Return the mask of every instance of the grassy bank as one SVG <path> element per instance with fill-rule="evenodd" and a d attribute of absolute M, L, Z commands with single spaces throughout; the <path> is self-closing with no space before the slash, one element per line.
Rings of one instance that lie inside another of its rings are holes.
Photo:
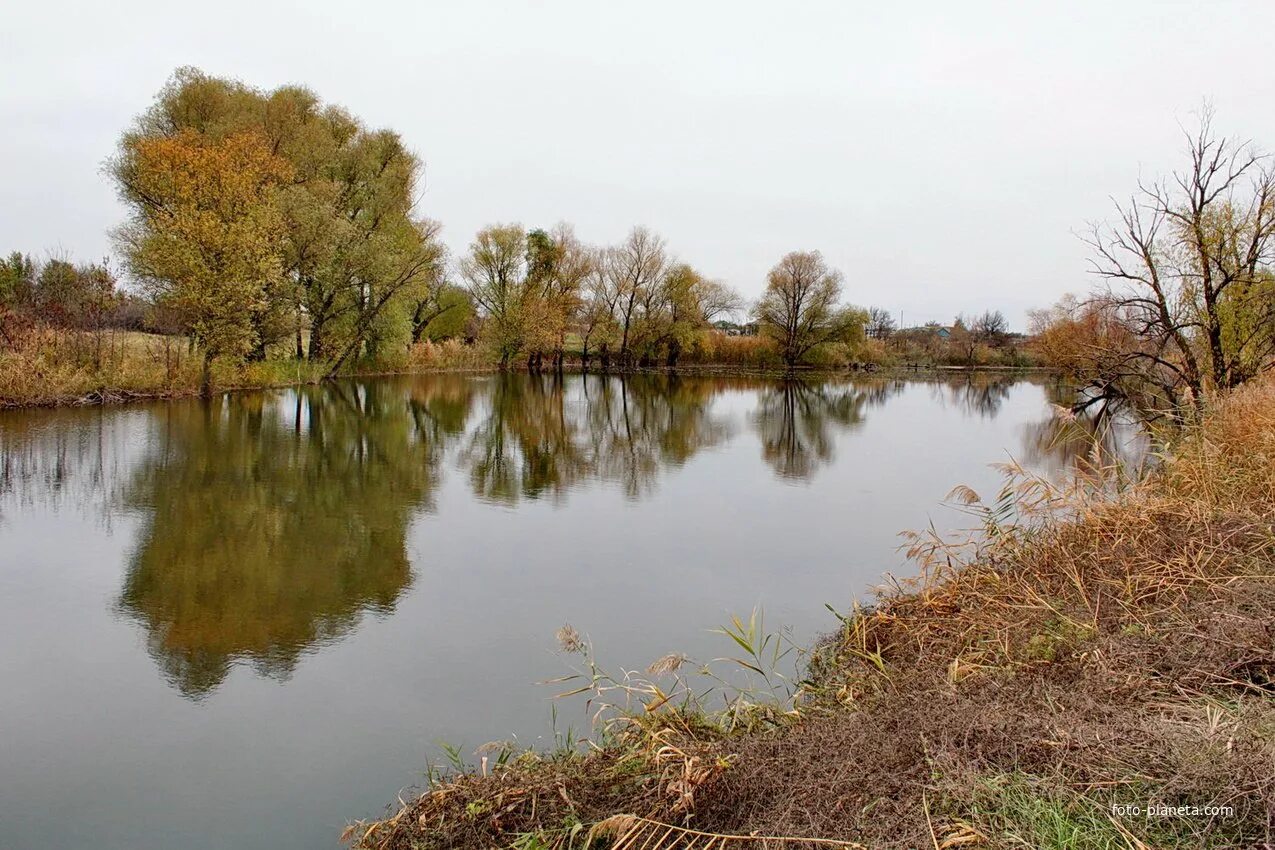
<path fill-rule="evenodd" d="M 134 400 L 196 396 L 202 389 L 202 360 L 185 337 L 111 329 L 95 332 L 38 327 L 23 337 L 21 346 L 0 348 L 0 408 L 116 403 Z M 496 369 L 496 361 L 480 347 L 453 340 L 439 343 L 423 342 L 404 352 L 372 361 L 353 361 L 342 369 L 341 376 L 415 373 Z M 328 364 L 294 359 L 281 350 L 261 362 L 215 362 L 211 381 L 215 391 L 257 389 L 312 383 L 328 378 Z M 720 359 L 688 358 L 673 371 L 683 374 L 733 374 L 781 376 L 790 371 L 775 357 L 740 356 L 741 351 L 757 351 L 755 338 L 722 338 L 723 350 L 714 352 Z M 880 374 L 903 375 L 961 371 L 959 367 L 871 367 Z M 813 373 L 845 370 L 848 366 L 840 362 L 802 368 Z M 567 360 L 567 370 L 579 371 L 579 356 Z M 666 368 L 654 366 L 637 371 L 668 372 Z M 590 365 L 596 370 L 600 365 L 596 359 Z"/>
<path fill-rule="evenodd" d="M 1203 423 L 1177 440 L 1168 459 L 1151 478 L 1117 492 L 1083 483 L 1060 490 L 1019 476 L 986 505 L 967 490 L 953 492 L 976 520 L 977 533 L 956 542 L 919 534 L 910 541 L 922 578 L 884 590 L 875 606 L 846 614 L 834 636 L 803 658 L 801 680 L 785 684 L 779 645 L 752 623 L 736 623 L 724 630 L 760 685 L 740 690 L 718 683 L 726 708 L 713 710 L 687 660 L 670 655 L 640 675 L 609 676 L 592 665 L 588 644 L 568 628 L 560 636 L 582 673 L 562 688 L 589 693 L 599 717 L 593 746 L 538 754 L 489 745 L 480 770 L 433 777 L 428 789 L 384 821 L 352 826 L 349 837 L 361 848 L 564 847 L 662 848 L 681 847 L 1065 848 L 1256 847 L 1275 833 L 1275 381 L 1238 390 L 1213 408 Z"/>
<path fill-rule="evenodd" d="M 91 332 L 46 328 L 27 334 L 19 348 L 0 348 L 0 408 L 111 403 L 142 399 L 173 398 L 199 395 L 202 385 L 202 359 L 184 337 L 118 330 Z M 278 356 L 255 362 L 215 362 L 211 383 L 216 391 L 268 388 L 317 382 L 328 376 L 329 364 Z M 396 357 L 370 362 L 353 362 L 342 371 L 342 375 L 383 374 L 490 368 L 490 364 L 478 349 L 455 342 L 433 344 L 425 342 Z"/>

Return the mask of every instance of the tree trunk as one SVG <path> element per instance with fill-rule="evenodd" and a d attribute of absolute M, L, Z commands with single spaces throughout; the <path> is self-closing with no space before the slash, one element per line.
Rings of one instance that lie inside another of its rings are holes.
<path fill-rule="evenodd" d="M 309 347 L 308 356 L 310 360 L 315 361 L 322 360 L 325 356 L 325 342 L 322 330 L 322 323 L 315 320 L 312 324 L 309 341 Z"/>
<path fill-rule="evenodd" d="M 205 398 L 211 397 L 212 391 L 212 359 L 211 352 L 205 348 L 202 368 L 201 387 L 201 395 Z"/>

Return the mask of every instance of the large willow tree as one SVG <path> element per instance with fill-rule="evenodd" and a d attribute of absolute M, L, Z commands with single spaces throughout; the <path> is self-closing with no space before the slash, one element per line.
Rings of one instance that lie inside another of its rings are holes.
<path fill-rule="evenodd" d="M 439 280 L 443 257 L 436 224 L 415 214 L 414 207 L 422 163 L 392 130 L 369 130 L 342 108 L 325 104 L 309 89 L 289 85 L 268 92 L 187 68 L 178 70 L 123 138 L 109 168 L 132 217 L 117 233 L 133 274 L 148 283 L 159 300 L 175 301 L 198 343 L 214 338 L 206 329 L 223 321 L 200 305 L 226 304 L 218 288 L 230 285 L 215 269 L 227 252 L 215 239 L 175 224 L 192 216 L 210 221 L 220 214 L 228 226 L 242 219 L 266 222 L 252 248 L 269 252 L 270 269 L 234 278 L 235 309 L 234 347 L 214 350 L 213 356 L 239 352 L 261 359 L 269 347 L 295 335 L 296 353 L 329 363 L 333 372 L 352 357 L 379 355 L 389 345 L 410 339 L 412 304 Z M 226 147 L 251 149 L 260 159 L 249 173 L 258 176 L 253 197 L 227 194 L 243 181 L 234 158 L 225 154 Z M 184 262 L 155 262 L 157 252 L 184 256 Z M 154 155 L 178 144 L 185 157 Z M 303 328 L 309 327 L 308 346 L 302 351 Z M 213 270 L 206 274 L 192 273 L 191 268 Z"/>

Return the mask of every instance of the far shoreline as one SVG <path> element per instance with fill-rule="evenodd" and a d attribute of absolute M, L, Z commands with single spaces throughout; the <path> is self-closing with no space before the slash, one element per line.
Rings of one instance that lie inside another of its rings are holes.
<path fill-rule="evenodd" d="M 551 375 L 593 375 L 622 377 L 640 375 L 659 375 L 683 377 L 746 377 L 775 380 L 809 378 L 820 379 L 848 376 L 900 379 L 968 374 L 1037 375 L 1057 374 L 1057 370 L 1046 366 L 1016 366 L 994 365 L 957 366 L 939 364 L 875 366 L 869 365 L 830 368 L 811 366 L 790 368 L 747 366 L 727 364 L 685 364 L 676 366 L 602 370 L 582 367 L 577 362 L 558 370 L 532 370 L 522 367 L 503 370 L 506 374 Z M 30 400 L 0 399 L 0 414 L 20 410 L 119 406 L 151 402 L 183 400 L 202 397 L 200 386 L 186 386 L 141 390 L 105 386 L 87 393 L 59 394 Z M 257 383 L 230 383 L 214 387 L 208 398 L 231 394 L 319 385 L 335 381 L 427 375 L 477 375 L 500 374 L 502 370 L 492 365 L 475 367 L 447 366 L 432 368 L 358 371 L 317 378 Z"/>

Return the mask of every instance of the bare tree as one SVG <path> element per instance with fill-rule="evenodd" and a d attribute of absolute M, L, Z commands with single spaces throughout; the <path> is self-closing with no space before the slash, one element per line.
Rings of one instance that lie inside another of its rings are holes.
<path fill-rule="evenodd" d="M 650 291 L 662 278 L 668 265 L 665 240 L 643 227 L 634 227 L 624 242 L 608 251 L 606 265 L 610 288 L 615 292 L 617 317 L 620 327 L 620 355 L 626 366 L 631 365 L 630 335 L 641 304 L 650 297 Z"/>
<path fill-rule="evenodd" d="M 591 345 L 596 345 L 603 360 L 603 370 L 609 368 L 609 347 L 616 327 L 615 313 L 620 292 L 613 284 L 609 266 L 609 253 L 607 249 L 591 249 L 589 253 L 589 265 L 582 292 L 582 302 L 577 313 L 577 331 L 580 337 L 582 366 L 587 370 L 591 354 Z"/>
<path fill-rule="evenodd" d="M 732 317 L 744 310 L 745 302 L 738 292 L 724 282 L 710 279 L 702 279 L 696 289 L 696 295 L 700 314 L 699 319 L 701 323 L 708 324 L 728 316 Z"/>
<path fill-rule="evenodd" d="M 878 307 L 870 307 L 868 311 L 868 317 L 866 329 L 867 336 L 874 339 L 885 340 L 889 338 L 896 329 L 896 323 L 889 311 Z"/>
<path fill-rule="evenodd" d="M 971 321 L 970 329 L 977 341 L 994 346 L 1003 345 L 1008 335 L 1008 323 L 1004 315 L 999 311 L 986 311 Z"/>
<path fill-rule="evenodd" d="M 1124 354 L 1125 382 L 1146 380 L 1184 391 L 1198 406 L 1206 389 L 1233 387 L 1275 363 L 1275 304 L 1271 268 L 1275 229 L 1275 173 L 1270 160 L 1248 143 L 1213 134 L 1211 109 L 1204 108 L 1196 131 L 1186 133 L 1189 168 L 1161 181 L 1139 183 L 1138 190 L 1126 204 L 1117 203 L 1118 222 L 1112 226 L 1096 224 L 1086 240 L 1093 250 L 1092 271 L 1105 282 L 1105 290 L 1094 301 L 1132 331 L 1140 344 Z"/>

